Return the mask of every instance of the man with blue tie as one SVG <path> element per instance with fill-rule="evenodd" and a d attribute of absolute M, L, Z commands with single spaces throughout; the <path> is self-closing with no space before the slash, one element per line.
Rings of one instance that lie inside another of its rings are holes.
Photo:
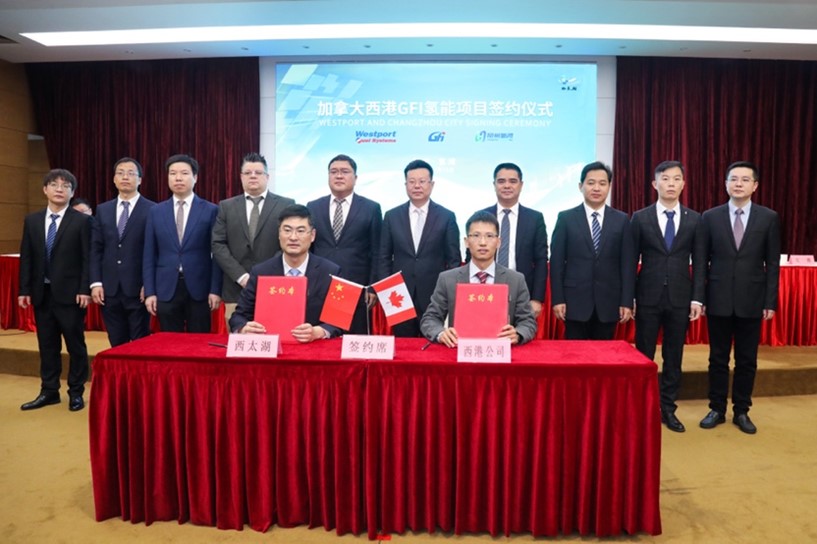
<path fill-rule="evenodd" d="M 425 160 L 414 160 L 404 168 L 405 186 L 409 201 L 386 212 L 384 217 L 379 254 L 378 277 L 382 279 L 401 271 L 418 316 L 422 316 L 428 306 L 437 281 L 437 276 L 445 270 L 461 266 L 459 231 L 454 213 L 430 200 L 434 184 L 432 167 Z M 419 318 L 415 318 L 392 327 L 395 336 L 415 337 L 420 335 Z"/>
<path fill-rule="evenodd" d="M 89 371 L 87 351 L 84 334 L 86 308 L 90 301 L 89 272 L 91 229 L 93 218 L 70 208 L 69 203 L 77 187 L 77 180 L 71 172 L 63 169 L 53 169 L 43 179 L 43 190 L 48 202 L 47 209 L 26 215 L 20 249 L 20 281 L 18 304 L 23 309 L 33 305 L 40 359 L 41 391 L 35 399 L 22 405 L 21 410 L 32 410 L 61 402 L 59 391 L 62 366 L 61 351 L 63 338 L 70 358 L 68 378 L 69 411 L 77 411 L 84 408 L 83 392 Z"/>
<path fill-rule="evenodd" d="M 145 294 L 145 306 L 150 313 L 158 317 L 162 331 L 207 333 L 211 331 L 211 312 L 221 304 L 222 271 L 211 254 L 211 233 L 217 217 L 218 206 L 196 196 L 193 191 L 197 181 L 198 163 L 194 158 L 182 154 L 170 157 L 165 163 L 169 186 L 173 194 L 171 198 L 151 208 L 146 225 L 143 271 Z"/>
<path fill-rule="evenodd" d="M 776 311 L 779 283 L 780 237 L 780 222 L 778 214 L 771 209 L 752 203 L 752 196 L 758 187 L 759 174 L 757 166 L 751 162 L 739 161 L 727 167 L 725 186 L 730 199 L 727 203 L 705 211 L 702 217 L 705 229 L 706 255 L 708 266 L 706 297 L 706 310 L 710 347 L 708 375 L 709 379 L 709 413 L 699 422 L 702 428 L 709 429 L 725 422 L 729 384 L 729 362 L 731 349 L 734 343 L 734 371 L 732 381 L 733 422 L 743 433 L 756 434 L 757 428 L 748 416 L 757 366 L 757 356 L 762 321 L 772 319 Z"/>
<path fill-rule="evenodd" d="M 565 322 L 565 339 L 609 340 L 614 338 L 617 322 L 624 323 L 632 318 L 636 264 L 630 222 L 627 215 L 606 205 L 612 181 L 612 170 L 605 164 L 597 161 L 583 166 L 579 187 L 585 201 L 575 208 L 560 212 L 554 229 L 551 246 L 550 273 L 553 311 L 556 318 Z"/>
<path fill-rule="evenodd" d="M 118 191 L 117 197 L 98 206 L 92 234 L 90 279 L 92 300 L 101 307 L 103 318 L 111 346 L 117 346 L 150 335 L 150 315 L 145 307 L 142 268 L 146 224 L 149 210 L 155 206 L 154 202 L 140 195 L 139 189 L 142 179 L 142 165 L 133 158 L 125 157 L 115 162 L 113 182 Z"/>
<path fill-rule="evenodd" d="M 700 214 L 680 204 L 679 200 L 685 184 L 683 165 L 677 161 L 664 161 L 657 166 L 652 184 L 658 195 L 655 203 L 634 213 L 631 224 L 637 261 L 640 255 L 641 265 L 636 281 L 635 334 L 636 348 L 650 359 L 654 358 L 659 331 L 663 330 L 662 351 L 663 362 L 660 385 L 661 412 L 662 422 L 673 432 L 685 432 L 685 427 L 675 414 L 681 381 L 681 370 L 685 338 L 689 322 L 700 318 L 705 294 L 705 265 L 703 225 Z"/>

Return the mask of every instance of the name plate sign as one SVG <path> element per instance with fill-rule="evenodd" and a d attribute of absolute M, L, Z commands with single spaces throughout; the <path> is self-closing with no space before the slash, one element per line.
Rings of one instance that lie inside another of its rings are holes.
<path fill-rule="evenodd" d="M 270 335 L 258 334 L 238 334 L 234 333 L 229 335 L 227 350 L 227 357 L 256 358 L 276 358 L 281 352 L 281 346 L 279 340 L 279 335 L 275 334 Z"/>
<path fill-rule="evenodd" d="M 504 338 L 490 338 L 486 339 L 468 338 L 459 338 L 457 348 L 457 362 L 480 363 L 511 363 L 511 344 L 510 339 Z"/>
<path fill-rule="evenodd" d="M 394 356 L 395 344 L 394 336 L 385 336 L 353 335 L 347 334 L 342 337 L 342 346 L 341 359 L 362 359 L 393 360 Z"/>

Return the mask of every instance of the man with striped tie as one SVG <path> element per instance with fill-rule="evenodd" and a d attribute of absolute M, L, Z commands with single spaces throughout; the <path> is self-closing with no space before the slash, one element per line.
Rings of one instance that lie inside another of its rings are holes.
<path fill-rule="evenodd" d="M 565 339 L 609 340 L 614 338 L 617 322 L 624 323 L 632 318 L 636 266 L 634 245 L 628 215 L 605 204 L 612 184 L 612 172 L 609 166 L 597 161 L 583 167 L 578 187 L 585 201 L 575 208 L 560 212 L 553 233 L 551 247 L 550 274 L 553 312 L 556 317 L 565 323 Z"/>
<path fill-rule="evenodd" d="M 68 206 L 78 182 L 72 172 L 62 169 L 53 169 L 43 179 L 43 190 L 48 202 L 46 209 L 30 214 L 25 218 L 20 251 L 20 282 L 18 304 L 24 309 L 33 304 L 40 358 L 41 391 L 35 399 L 22 405 L 21 410 L 37 409 L 48 405 L 60 403 L 61 350 L 63 338 L 70 358 L 68 378 L 69 410 L 76 411 L 84 408 L 83 392 L 89 371 L 87 351 L 84 334 L 86 308 L 90 301 L 89 262 L 92 217 L 79 212 Z"/>

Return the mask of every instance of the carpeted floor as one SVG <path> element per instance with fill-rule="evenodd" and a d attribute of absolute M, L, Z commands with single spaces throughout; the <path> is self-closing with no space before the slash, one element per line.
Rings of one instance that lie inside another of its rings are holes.
<path fill-rule="evenodd" d="M 689 430 L 682 435 L 663 430 L 661 508 L 664 534 L 660 536 L 636 535 L 609 541 L 672 543 L 794 543 L 817 542 L 817 431 L 817 396 L 756 397 L 752 415 L 760 431 L 754 436 L 744 435 L 731 422 L 706 432 L 696 425 L 707 410 L 705 400 L 681 401 L 678 414 Z M 248 528 L 240 532 L 166 522 L 145 526 L 116 519 L 95 523 L 89 464 L 87 411 L 69 413 L 66 398 L 61 404 L 30 412 L 21 412 L 18 405 L 33 398 L 39 388 L 38 378 L 0 374 L 0 527 L 0 543 L 85 543 L 294 542 L 301 543 L 368 542 L 367 536 L 339 536 L 321 529 L 286 529 L 275 527 L 263 535 Z M 497 539 L 486 536 L 428 535 L 424 534 L 392 535 L 392 542 L 527 542 L 535 540 L 529 534 Z M 556 539 L 561 542 L 582 542 L 598 540 L 570 535 Z"/>

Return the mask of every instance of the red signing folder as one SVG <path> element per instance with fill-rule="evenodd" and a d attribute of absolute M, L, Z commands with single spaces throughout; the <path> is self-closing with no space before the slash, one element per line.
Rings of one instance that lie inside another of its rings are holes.
<path fill-rule="evenodd" d="M 305 321 L 307 286 L 307 278 L 303 276 L 292 277 L 288 276 L 258 276 L 255 311 L 254 320 L 264 325 L 268 334 L 278 334 L 280 342 L 287 343 L 293 343 L 297 342 L 290 332 Z"/>
<path fill-rule="evenodd" d="M 454 328 L 459 338 L 496 338 L 504 325 L 508 324 L 508 284 L 479 284 L 465 283 L 456 285 L 456 297 L 454 323 Z"/>

